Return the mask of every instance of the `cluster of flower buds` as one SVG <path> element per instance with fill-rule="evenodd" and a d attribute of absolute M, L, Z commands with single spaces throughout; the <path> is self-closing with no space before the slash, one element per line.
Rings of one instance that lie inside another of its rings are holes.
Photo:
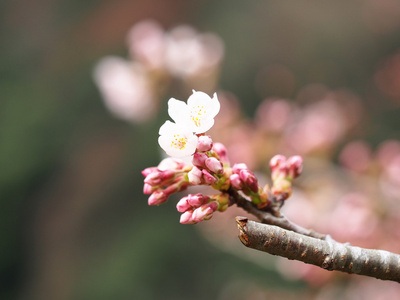
<path fill-rule="evenodd" d="M 301 174 L 303 165 L 303 160 L 301 156 L 292 156 L 287 159 L 284 155 L 275 155 L 270 161 L 270 167 L 272 171 L 271 176 L 273 183 L 271 190 L 274 195 L 281 195 L 283 200 L 287 199 L 291 195 L 292 191 L 292 183 L 293 179 L 297 177 Z"/>
<path fill-rule="evenodd" d="M 194 185 L 204 184 L 212 186 L 219 190 L 223 189 L 223 184 L 228 182 L 224 178 L 224 166 L 222 162 L 218 153 L 224 152 L 220 144 L 216 144 L 216 147 L 214 148 L 213 142 L 210 136 L 204 135 L 199 136 L 196 151 L 193 155 L 192 162 L 193 166 L 192 170 L 188 174 L 188 178 L 190 183 Z M 226 148 L 225 151 L 225 156 L 222 158 L 226 159 Z"/>
<path fill-rule="evenodd" d="M 150 196 L 147 203 L 150 205 L 159 205 L 167 201 L 169 196 L 174 193 L 181 191 L 187 188 L 190 184 L 185 179 L 185 175 L 188 167 L 181 160 L 170 158 L 166 158 L 156 167 L 151 167 L 147 168 L 142 171 L 143 177 L 145 175 L 143 193 Z"/>
<path fill-rule="evenodd" d="M 259 186 L 257 178 L 254 173 L 250 171 L 246 164 L 241 163 L 230 166 L 225 146 L 220 143 L 214 143 L 210 136 L 204 133 L 214 125 L 214 119 L 220 109 L 220 104 L 215 93 L 212 98 L 203 92 L 195 91 L 188 99 L 187 103 L 173 98 L 168 101 L 168 112 L 174 123 L 168 120 L 160 127 L 158 140 L 161 147 L 171 157 L 162 161 L 159 166 L 145 169 L 142 173 L 145 177 L 144 184 L 144 194 L 150 195 L 148 201 L 149 205 L 158 205 L 166 202 L 170 195 L 183 190 L 192 185 L 208 185 L 221 193 L 210 197 L 200 194 L 190 194 L 179 201 L 176 208 L 181 214 L 180 222 L 184 224 L 193 224 L 210 219 L 215 211 L 225 211 L 231 204 L 232 192 L 239 192 L 245 195 L 257 208 L 266 210 L 276 203 L 280 204 L 291 195 L 292 189 L 292 180 L 301 174 L 302 166 L 302 158 L 298 156 L 293 156 L 288 159 L 281 155 L 274 156 L 270 162 L 273 184 L 271 190 L 267 185 L 263 188 Z M 183 162 L 190 158 L 192 162 L 187 165 Z"/>
<path fill-rule="evenodd" d="M 190 194 L 180 200 L 177 204 L 177 210 L 182 213 L 180 219 L 180 223 L 185 224 L 195 224 L 204 220 L 209 220 L 212 216 L 215 211 L 219 209 L 219 203 L 210 197 L 204 195 L 199 193 L 194 195 Z"/>
<path fill-rule="evenodd" d="M 232 169 L 232 173 L 229 178 L 232 187 L 243 192 L 246 195 L 250 197 L 253 203 L 258 205 L 258 207 L 263 207 L 268 205 L 268 195 L 267 191 L 262 188 L 258 186 L 258 181 L 254 173 L 249 170 L 246 164 L 242 163 L 234 165 Z"/>

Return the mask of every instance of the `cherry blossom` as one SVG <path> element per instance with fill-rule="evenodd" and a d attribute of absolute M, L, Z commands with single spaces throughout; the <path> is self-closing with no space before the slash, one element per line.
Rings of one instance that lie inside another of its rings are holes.
<path fill-rule="evenodd" d="M 213 98 L 209 97 L 205 92 L 193 91 L 193 94 L 188 98 L 187 105 L 185 102 L 171 98 L 168 103 L 168 112 L 170 116 L 176 123 L 189 129 L 197 134 L 203 133 L 210 129 L 214 124 L 214 118 L 218 113 L 220 109 L 220 105 L 216 93 L 214 93 Z"/>
<path fill-rule="evenodd" d="M 170 121 L 166 121 L 160 128 L 159 132 L 160 136 L 158 140 L 159 144 L 164 151 L 170 156 L 175 158 L 179 158 L 188 157 L 194 154 L 198 141 L 198 137 L 185 127 L 178 125 Z"/>

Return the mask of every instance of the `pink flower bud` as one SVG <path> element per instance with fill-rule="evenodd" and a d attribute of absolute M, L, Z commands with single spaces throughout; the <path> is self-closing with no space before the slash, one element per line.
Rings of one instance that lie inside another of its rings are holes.
<path fill-rule="evenodd" d="M 155 188 L 154 188 L 150 185 L 145 183 L 143 188 L 143 192 L 145 195 L 149 195 L 152 194 Z"/>
<path fill-rule="evenodd" d="M 190 193 L 187 197 L 187 201 L 190 206 L 195 208 L 199 207 L 210 199 L 206 196 L 199 193 L 195 195 L 191 194 Z"/>
<path fill-rule="evenodd" d="M 172 184 L 166 187 L 163 191 L 163 192 L 167 197 L 174 193 L 181 191 L 183 188 L 182 184 L 179 182 Z"/>
<path fill-rule="evenodd" d="M 150 173 L 157 171 L 159 169 L 156 167 L 149 167 L 145 169 L 141 172 L 143 176 L 147 177 Z"/>
<path fill-rule="evenodd" d="M 168 170 L 172 170 L 176 171 L 181 170 L 183 169 L 185 165 L 184 161 L 176 158 L 174 158 L 169 157 L 164 159 L 159 163 L 158 168 L 159 170 L 163 171 Z"/>
<path fill-rule="evenodd" d="M 207 171 L 208 170 L 203 169 L 202 172 L 203 177 L 202 175 L 202 177 L 205 183 L 206 184 L 210 185 L 214 184 L 219 180 L 216 178 Z"/>
<path fill-rule="evenodd" d="M 198 151 L 203 152 L 209 151 L 212 149 L 213 143 L 213 142 L 210 136 L 209 136 L 203 135 L 205 136 L 201 136 L 198 138 L 197 149 Z"/>
<path fill-rule="evenodd" d="M 218 204 L 216 201 L 211 201 L 213 202 L 210 202 L 207 204 L 213 211 L 214 212 L 217 210 L 219 205 Z"/>
<path fill-rule="evenodd" d="M 147 175 L 144 181 L 146 183 L 150 185 L 154 186 L 158 185 L 164 181 L 167 181 L 175 176 L 175 172 L 171 170 L 160 171 L 158 169 Z"/>
<path fill-rule="evenodd" d="M 221 162 L 218 159 L 214 157 L 210 157 L 206 159 L 205 162 L 206 167 L 212 172 L 220 175 L 221 174 L 223 173 L 223 166 Z"/>
<path fill-rule="evenodd" d="M 273 181 L 277 180 L 281 178 L 285 178 L 288 174 L 288 166 L 287 161 L 285 156 L 279 154 L 270 159 L 270 167 L 272 171 L 271 176 Z"/>
<path fill-rule="evenodd" d="M 289 158 L 287 162 L 289 169 L 289 174 L 292 178 L 296 178 L 297 177 L 302 173 L 303 165 L 303 160 L 301 156 L 296 155 Z"/>
<path fill-rule="evenodd" d="M 192 217 L 193 213 L 193 210 L 189 210 L 185 212 L 181 215 L 180 219 L 180 223 L 183 224 L 193 224 L 198 223 L 194 221 Z"/>
<path fill-rule="evenodd" d="M 212 216 L 212 215 L 214 212 L 213 208 L 208 204 L 205 204 L 200 207 L 194 210 L 192 217 L 193 221 L 197 222 L 201 222 L 201 221 L 210 219 Z M 216 202 L 211 202 L 214 203 Z"/>
<path fill-rule="evenodd" d="M 188 197 L 184 197 L 178 202 L 176 207 L 177 207 L 178 212 L 182 212 L 181 213 L 185 212 L 190 209 L 191 209 L 191 205 L 189 204 L 187 200 L 188 200 Z"/>
<path fill-rule="evenodd" d="M 160 191 L 156 191 L 152 193 L 148 200 L 148 205 L 159 205 L 167 201 L 168 197 L 168 196 L 163 193 L 165 192 Z"/>
<path fill-rule="evenodd" d="M 279 167 L 279 166 L 281 167 L 286 165 L 286 157 L 282 155 L 278 154 L 271 158 L 270 163 L 270 168 L 273 170 Z"/>
<path fill-rule="evenodd" d="M 252 192 L 257 193 L 258 191 L 258 181 L 254 174 L 250 171 L 244 169 L 240 171 L 239 176 L 244 185 L 245 186 L 251 190 Z"/>
<path fill-rule="evenodd" d="M 208 156 L 204 153 L 197 152 L 195 153 L 194 153 L 192 161 L 193 165 L 200 168 L 204 168 L 205 166 L 205 162 L 208 158 Z"/>
<path fill-rule="evenodd" d="M 243 185 L 239 175 L 237 174 L 233 174 L 230 176 L 230 180 L 231 184 L 235 189 L 240 190 L 243 188 Z"/>
<path fill-rule="evenodd" d="M 192 170 L 188 172 L 188 179 L 191 184 L 196 185 L 201 184 L 202 172 L 200 169 L 195 166 L 193 166 Z"/>
<path fill-rule="evenodd" d="M 219 157 L 221 162 L 225 163 L 229 163 L 229 160 L 227 154 L 227 150 L 225 146 L 221 143 L 214 143 L 213 146 L 213 151 L 215 151 Z"/>
<path fill-rule="evenodd" d="M 246 164 L 244 163 L 238 163 L 240 164 L 235 164 L 232 169 L 232 172 L 236 174 L 239 174 L 241 170 L 248 170 L 248 168 Z"/>
<path fill-rule="evenodd" d="M 161 172 L 157 171 L 155 172 L 153 172 L 146 176 L 146 177 L 144 181 L 145 184 L 148 184 L 152 186 L 156 186 L 160 184 L 162 180 L 161 176 Z"/>

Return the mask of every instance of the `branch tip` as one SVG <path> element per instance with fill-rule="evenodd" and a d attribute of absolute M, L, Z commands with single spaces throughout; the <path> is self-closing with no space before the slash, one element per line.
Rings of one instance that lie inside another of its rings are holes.
<path fill-rule="evenodd" d="M 250 246 L 250 242 L 248 237 L 247 234 L 247 226 L 248 218 L 240 216 L 238 216 L 236 217 L 236 221 L 239 231 L 239 236 L 238 236 L 240 240 L 244 245 L 248 247 Z"/>

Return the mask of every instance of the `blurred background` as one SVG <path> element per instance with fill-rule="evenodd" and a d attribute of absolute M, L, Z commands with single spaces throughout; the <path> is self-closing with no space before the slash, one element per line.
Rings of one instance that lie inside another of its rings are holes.
<path fill-rule="evenodd" d="M 275 154 L 301 154 L 305 159 L 305 170 L 285 208 L 288 216 L 300 224 L 332 235 L 335 239 L 361 246 L 400 252 L 400 133 L 400 0 L 321 1 L 301 0 L 277 1 L 200 0 L 126 1 L 17 0 L 1 2 L 0 111 L 0 299 L 360 299 L 387 299 L 400 294 L 399 287 L 395 284 L 320 270 L 300 263 L 279 259 L 244 248 L 239 242 L 234 217 L 243 213 L 232 208 L 209 221 L 193 226 L 179 224 L 179 213 L 175 210 L 176 197 L 160 207 L 148 207 L 146 196 L 142 194 L 143 182 L 142 169 L 159 164 L 161 153 L 157 142 L 159 126 L 168 118 L 166 102 L 171 96 L 185 101 L 193 89 L 218 94 L 223 107 L 212 132 L 213 140 L 227 143 L 231 162 L 245 162 L 267 180 L 269 159 Z"/>

